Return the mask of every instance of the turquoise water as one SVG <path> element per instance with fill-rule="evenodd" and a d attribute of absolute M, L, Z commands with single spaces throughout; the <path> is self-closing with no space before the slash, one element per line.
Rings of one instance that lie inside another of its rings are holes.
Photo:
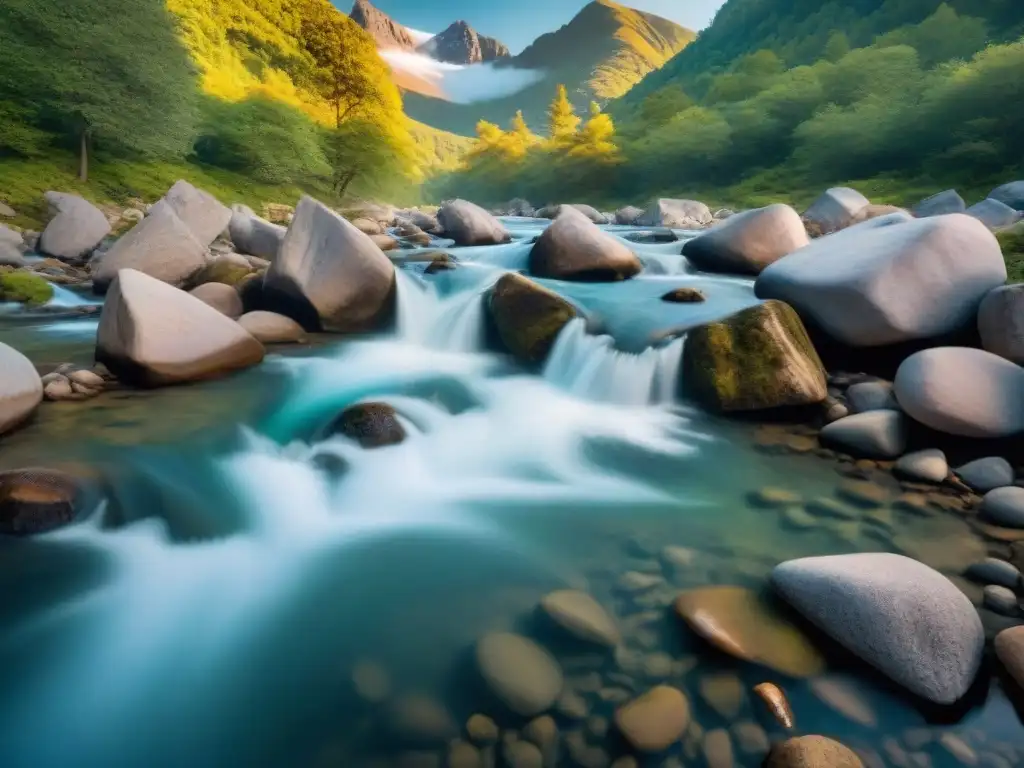
<path fill-rule="evenodd" d="M 394 696 L 426 694 L 460 723 L 475 711 L 495 715 L 504 729 L 523 724 L 499 717 L 468 661 L 473 642 L 487 631 L 523 630 L 555 648 L 571 685 L 641 690 L 662 681 L 684 688 L 705 731 L 751 720 L 778 736 L 749 690 L 769 679 L 789 692 L 801 733 L 821 733 L 885 754 L 888 738 L 942 766 L 960 765 L 935 741 L 943 732 L 958 733 L 978 751 L 1019 762 L 1024 744 L 1019 723 L 996 684 L 957 722 L 926 729 L 925 715 L 860 664 L 829 652 L 830 674 L 874 714 L 874 726 L 858 722 L 821 703 L 808 684 L 723 657 L 684 631 L 666 607 L 681 589 L 724 583 L 761 589 L 773 564 L 792 557 L 839 552 L 919 549 L 953 572 L 984 550 L 959 519 L 894 514 L 893 530 L 882 536 L 870 524 L 792 530 L 776 511 L 751 507 L 747 495 L 763 486 L 787 487 L 808 499 L 833 494 L 839 477 L 831 463 L 811 455 L 765 453 L 754 444 L 755 427 L 710 417 L 679 399 L 674 388 L 682 337 L 635 356 L 645 338 L 719 317 L 755 302 L 749 281 L 690 273 L 675 243 L 636 247 L 653 273 L 613 285 L 547 283 L 578 304 L 608 338 L 587 336 L 581 319 L 564 330 L 543 372 L 528 373 L 485 348 L 481 296 L 505 269 L 522 269 L 528 244 L 453 250 L 462 266 L 430 277 L 411 264 L 400 274 L 398 327 L 394 333 L 273 354 L 261 367 L 219 382 L 142 394 L 115 392 L 84 404 L 45 404 L 36 422 L 0 445 L 4 465 L 64 459 L 99 465 L 110 479 L 110 497 L 90 520 L 30 541 L 1 541 L 0 766 L 318 766 L 401 765 L 399 755 L 414 747 L 440 758 L 444 743 L 408 744 L 397 738 L 389 709 L 364 702 L 353 692 L 352 668 L 368 659 L 388 671 Z M 568 586 L 589 590 L 624 626 L 626 652 L 613 659 L 561 648 L 534 620 L 537 602 L 547 591 Z M 341 439 L 317 442 L 316 435 L 343 407 L 361 400 L 385 400 L 398 409 L 410 438 L 401 444 L 367 452 Z M 0 339 L 54 362 L 90 356 L 95 320 L 6 320 Z M 589 693 L 590 718 L 583 724 L 559 723 L 564 739 L 579 730 L 611 759 L 620 747 L 599 726 L 614 712 L 614 702 Z M 716 711 L 701 697 L 701 679 L 712 673 L 737 675 L 748 693 L 729 717 Z M 657 298 L 677 285 L 697 285 L 709 296 L 704 305 L 668 305 Z M 692 566 L 668 575 L 658 556 L 667 545 L 692 549 Z M 623 591 L 622 575 L 632 571 L 659 576 L 658 585 L 639 596 Z M 661 653 L 677 662 L 670 673 L 637 672 L 635 659 Z M 542 223 L 512 223 L 521 238 L 535 236 Z M 735 765 L 759 765 L 735 740 Z M 573 765 L 565 749 L 558 765 Z"/>

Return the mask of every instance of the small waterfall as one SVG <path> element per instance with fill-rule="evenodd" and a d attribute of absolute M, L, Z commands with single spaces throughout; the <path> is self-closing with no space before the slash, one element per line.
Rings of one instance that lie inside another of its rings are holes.
<path fill-rule="evenodd" d="M 684 339 L 680 337 L 660 348 L 651 347 L 636 355 L 614 349 L 614 339 L 609 336 L 587 335 L 585 320 L 577 318 L 566 325 L 559 334 L 543 371 L 544 379 L 575 394 L 600 401 L 629 405 L 665 404 L 674 402 L 679 376 Z"/>
<path fill-rule="evenodd" d="M 46 304 L 51 307 L 65 307 L 98 306 L 102 304 L 102 300 L 99 300 L 94 297 L 87 298 L 61 285 L 55 284 L 51 284 L 53 292 L 52 299 Z"/>
<path fill-rule="evenodd" d="M 397 327 L 398 337 L 408 342 L 436 349 L 457 352 L 480 352 L 484 345 L 484 322 L 483 295 L 497 277 L 493 274 L 485 274 L 485 279 L 472 288 L 461 290 L 453 295 L 444 297 L 439 294 L 435 285 L 425 283 L 417 277 L 402 270 L 398 270 Z"/>

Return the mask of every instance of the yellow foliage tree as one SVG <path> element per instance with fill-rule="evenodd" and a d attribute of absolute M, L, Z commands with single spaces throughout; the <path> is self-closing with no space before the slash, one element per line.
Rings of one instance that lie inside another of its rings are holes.
<path fill-rule="evenodd" d="M 580 124 L 580 118 L 576 115 L 573 106 L 568 99 L 566 87 L 562 84 L 558 84 L 555 97 L 548 108 L 548 125 L 550 138 L 553 143 L 558 144 L 571 142 Z"/>
<path fill-rule="evenodd" d="M 569 155 L 573 157 L 584 157 L 600 161 L 610 162 L 618 159 L 618 148 L 614 141 L 615 133 L 615 127 L 610 115 L 603 113 L 596 102 L 592 102 L 590 108 L 590 116 L 575 136 L 572 147 L 569 151 Z"/>

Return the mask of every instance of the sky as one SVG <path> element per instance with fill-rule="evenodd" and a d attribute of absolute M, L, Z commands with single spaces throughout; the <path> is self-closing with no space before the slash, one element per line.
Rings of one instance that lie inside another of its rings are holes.
<path fill-rule="evenodd" d="M 540 35 L 554 30 L 566 23 L 586 4 L 586 0 L 478 0 L 370 0 L 374 5 L 405 26 L 433 33 L 439 32 L 453 22 L 460 19 L 465 20 L 481 34 L 497 38 L 508 45 L 513 54 L 518 53 Z M 724 0 L 619 0 L 622 4 L 665 17 L 694 30 L 699 30 L 707 26 Z M 351 10 L 351 2 L 347 0 L 333 0 L 346 13 Z"/>

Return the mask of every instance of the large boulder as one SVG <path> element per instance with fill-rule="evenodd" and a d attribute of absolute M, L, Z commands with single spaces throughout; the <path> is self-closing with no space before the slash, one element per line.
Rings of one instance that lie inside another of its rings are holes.
<path fill-rule="evenodd" d="M 507 273 L 501 277 L 490 292 L 488 303 L 490 314 L 502 343 L 517 358 L 529 364 L 539 364 L 544 361 L 562 328 L 577 315 L 576 309 L 570 303 L 554 292 L 516 273 Z"/>
<path fill-rule="evenodd" d="M 1015 224 L 1020 218 L 1021 214 L 1015 209 L 998 200 L 990 199 L 985 199 L 968 208 L 964 213 L 979 220 L 990 229 L 997 229 Z"/>
<path fill-rule="evenodd" d="M 856 190 L 845 187 L 838 187 L 829 189 L 816 199 L 803 215 L 803 219 L 822 234 L 828 234 L 842 229 L 850 225 L 855 214 L 864 207 L 870 204 L 870 200 Z"/>
<path fill-rule="evenodd" d="M 574 208 L 563 206 L 563 213 L 550 225 L 546 228 L 532 248 L 529 257 L 529 271 L 536 276 L 567 280 L 588 281 L 612 281 L 630 278 L 642 270 L 642 264 L 634 253 L 620 240 L 604 232 L 595 224 Z"/>
<path fill-rule="evenodd" d="M 949 189 L 927 198 L 913 207 L 912 211 L 913 215 L 919 218 L 923 218 L 954 213 L 963 213 L 967 208 L 965 201 L 954 189 Z"/>
<path fill-rule="evenodd" d="M 713 220 L 712 213 L 706 204 L 698 201 L 662 198 L 652 202 L 645 211 L 634 223 L 639 226 L 650 227 L 666 227 L 680 229 L 701 229 L 711 224 Z"/>
<path fill-rule="evenodd" d="M 877 410 L 848 416 L 837 420 L 823 427 L 820 433 L 820 437 L 823 443 L 836 446 L 854 455 L 875 459 L 896 459 L 906 450 L 907 439 L 905 418 L 902 413 L 892 410 Z"/>
<path fill-rule="evenodd" d="M 97 333 L 96 359 L 123 381 L 142 386 L 159 386 L 208 379 L 259 363 L 264 357 L 264 347 L 236 322 L 194 296 L 136 270 L 123 269 L 110 285 L 104 304 Z"/>
<path fill-rule="evenodd" d="M 773 746 L 765 764 L 765 768 L 863 768 L 863 763 L 857 754 L 842 744 L 826 737 L 814 735 L 791 738 Z"/>
<path fill-rule="evenodd" d="M 758 274 L 768 265 L 808 244 L 809 238 L 798 213 L 788 205 L 776 204 L 763 208 L 749 210 L 733 216 L 683 245 L 682 254 L 695 266 L 706 271 Z"/>
<path fill-rule="evenodd" d="M 644 214 L 644 210 L 635 206 L 627 206 L 617 210 L 614 215 L 614 223 L 620 225 L 634 225 Z"/>
<path fill-rule="evenodd" d="M 825 371 L 800 319 L 791 307 L 779 301 L 769 301 L 742 311 L 721 321 L 690 330 L 683 352 L 683 381 L 695 398 L 704 405 L 718 411 L 749 411 L 822 402 L 828 394 Z"/>
<path fill-rule="evenodd" d="M 582 213 L 587 219 L 596 224 L 605 224 L 609 223 L 606 216 L 590 205 L 574 203 L 576 204 L 563 204 L 545 207 L 536 213 L 539 218 L 557 219 L 569 209 Z"/>
<path fill-rule="evenodd" d="M 21 234 L 0 224 L 0 266 L 12 266 L 19 267 L 24 265 L 25 263 L 22 253 L 23 245 L 23 238 Z"/>
<path fill-rule="evenodd" d="M 236 320 L 243 314 L 243 307 L 241 298 L 237 290 L 232 286 L 217 282 L 210 282 L 201 285 L 192 290 L 190 294 L 217 310 L 226 316 Z"/>
<path fill-rule="evenodd" d="M 782 596 L 812 623 L 856 655 L 920 697 L 939 704 L 950 704 L 960 699 L 972 685 L 984 652 L 985 636 L 981 621 L 971 601 L 946 577 L 922 563 L 900 555 L 885 553 L 861 553 L 855 554 L 805 558 L 782 563 L 773 570 L 772 582 Z"/>
<path fill-rule="evenodd" d="M 987 294 L 980 304 L 978 315 L 978 328 L 983 348 L 988 351 L 1019 364 L 1024 364 L 1024 284 L 1011 284 L 996 288 Z"/>
<path fill-rule="evenodd" d="M 389 317 L 393 306 L 396 279 L 394 266 L 373 241 L 345 219 L 311 197 L 302 197 L 277 257 L 267 272 L 264 283 L 265 308 L 290 316 L 309 330 L 356 332 L 377 328 Z"/>
<path fill-rule="evenodd" d="M 168 204 L 161 201 L 154 205 L 147 217 L 122 237 L 92 265 L 93 286 L 96 293 L 103 293 L 121 270 L 130 268 L 175 286 L 183 285 L 206 264 L 205 247 L 193 236 L 191 231 Z"/>
<path fill-rule="evenodd" d="M 1024 369 L 996 355 L 975 348 L 944 347 L 925 350 L 910 356 L 899 367 L 894 383 L 894 392 L 903 411 L 917 421 L 938 431 L 963 437 L 998 438 L 1024 431 Z"/>
<path fill-rule="evenodd" d="M 987 292 L 1006 281 L 1006 268 L 998 242 L 982 223 L 962 214 L 893 222 L 888 217 L 872 220 L 819 240 L 767 267 L 756 280 L 755 293 L 762 298 L 776 298 L 791 304 L 804 319 L 813 321 L 833 337 L 849 345 L 869 347 L 935 337 L 973 324 L 979 304 Z"/>
<path fill-rule="evenodd" d="M 996 200 L 1005 204 L 1013 208 L 1018 211 L 1024 211 L 1024 181 L 1015 181 L 1000 186 L 995 189 L 988 195 L 988 199 Z"/>
<path fill-rule="evenodd" d="M 80 260 L 89 255 L 111 231 L 110 225 L 105 215 L 97 208 L 82 198 L 71 194 L 50 191 L 44 194 L 52 217 L 40 237 L 38 247 L 41 252 L 54 257 L 70 260 Z"/>
<path fill-rule="evenodd" d="M 163 199 L 186 225 L 203 248 L 207 247 L 228 228 L 232 214 L 231 210 L 219 202 L 215 197 L 183 180 L 179 180 L 168 190 Z"/>
<path fill-rule="evenodd" d="M 304 343 L 307 339 L 304 328 L 290 318 L 276 313 L 258 310 L 243 314 L 238 320 L 239 324 L 259 341 L 265 344 Z"/>
<path fill-rule="evenodd" d="M 230 237 L 237 251 L 264 259 L 272 262 L 276 257 L 287 231 L 285 227 L 271 223 L 259 217 L 247 206 L 237 204 L 231 207 L 232 212 L 229 224 Z"/>
<path fill-rule="evenodd" d="M 437 217 L 445 237 L 454 240 L 457 245 L 464 246 L 493 245 L 510 241 L 512 237 L 499 220 L 482 208 L 466 200 L 457 199 L 444 204 L 438 212 Z"/>
<path fill-rule="evenodd" d="M 0 342 L 0 434 L 4 434 L 27 420 L 43 399 L 43 385 L 40 377 L 31 361 L 15 349 Z"/>

